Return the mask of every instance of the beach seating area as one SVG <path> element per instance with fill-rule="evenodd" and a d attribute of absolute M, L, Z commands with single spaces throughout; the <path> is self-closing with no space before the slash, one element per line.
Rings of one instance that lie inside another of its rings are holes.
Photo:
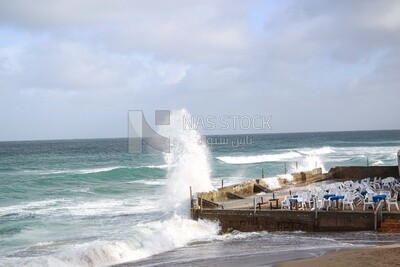
<path fill-rule="evenodd" d="M 398 199 L 400 191 L 400 178 L 390 176 L 386 178 L 366 178 L 357 180 L 350 177 L 346 180 L 342 178 L 321 180 L 313 183 L 295 182 L 274 191 L 266 190 L 263 185 L 265 181 L 261 180 L 250 180 L 240 184 L 222 188 L 216 191 L 201 193 L 193 201 L 192 218 L 199 219 L 218 220 L 221 224 L 223 231 L 228 232 L 234 230 L 245 231 L 305 231 L 309 232 L 328 231 L 374 231 L 386 233 L 400 233 L 400 207 Z"/>
<path fill-rule="evenodd" d="M 399 211 L 398 197 L 400 190 L 400 181 L 393 177 L 388 177 L 383 179 L 375 177 L 362 179 L 354 182 L 350 180 L 343 182 L 336 182 L 328 184 L 313 184 L 306 188 L 300 189 L 292 194 L 284 195 L 280 203 L 281 209 L 298 210 L 358 210 L 367 211 L 376 209 L 379 202 L 383 202 L 385 211 Z"/>

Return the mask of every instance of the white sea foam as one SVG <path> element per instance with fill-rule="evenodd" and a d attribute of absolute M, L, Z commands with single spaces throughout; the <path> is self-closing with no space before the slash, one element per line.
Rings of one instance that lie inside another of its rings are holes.
<path fill-rule="evenodd" d="M 324 155 L 324 161 L 331 162 L 354 161 L 358 162 L 357 164 L 361 164 L 359 162 L 363 160 L 366 165 L 368 159 L 371 165 L 389 165 L 396 164 L 397 160 L 397 152 L 399 148 L 395 146 L 386 146 L 366 147 L 334 147 L 335 152 L 331 155 Z"/>
<path fill-rule="evenodd" d="M 273 177 L 269 177 L 261 179 L 261 183 L 266 184 L 269 189 L 274 190 L 281 188 L 281 186 L 280 181 L 284 181 L 292 182 L 293 180 L 293 176 L 290 174 L 282 174 Z"/>
<path fill-rule="evenodd" d="M 19 204 L 7 206 L 5 207 L 0 207 L 0 216 L 6 215 L 9 214 L 21 214 L 25 212 L 30 212 L 45 209 L 58 204 L 66 201 L 63 199 L 53 199 L 51 200 L 36 201 L 30 202 L 24 202 Z"/>
<path fill-rule="evenodd" d="M 87 174 L 105 172 L 111 171 L 116 169 L 125 168 L 124 166 L 113 166 L 109 167 L 92 168 L 84 169 L 71 169 L 47 170 L 24 170 L 23 173 L 33 174 L 42 175 L 63 174 Z"/>
<path fill-rule="evenodd" d="M 251 156 L 231 156 L 215 157 L 219 160 L 225 163 L 230 164 L 249 164 L 267 162 L 273 162 L 299 158 L 301 157 L 301 154 L 297 152 L 284 152 L 286 153 L 272 154 L 267 154 Z"/>
<path fill-rule="evenodd" d="M 307 156 L 303 158 L 297 162 L 297 168 L 295 164 L 296 163 L 292 163 L 289 169 L 289 171 L 290 173 L 303 171 L 307 171 L 311 170 L 315 168 L 321 168 L 324 173 L 326 172 L 323 162 L 320 156 L 316 155 L 307 155 Z"/>
<path fill-rule="evenodd" d="M 146 213 L 157 209 L 157 204 L 154 202 L 148 200 L 144 201 L 139 198 L 132 200 L 126 200 L 106 199 L 90 202 L 75 203 L 69 206 L 62 207 L 52 211 L 61 213 L 65 215 L 80 216 L 104 216 L 112 214 L 114 216 L 132 214 Z"/>
<path fill-rule="evenodd" d="M 375 166 L 384 165 L 384 162 L 380 161 L 382 160 L 378 160 L 374 162 L 373 161 L 372 166 Z"/>
<path fill-rule="evenodd" d="M 376 147 L 370 146 L 372 147 L 336 147 L 335 149 L 339 154 L 349 156 L 366 156 L 371 155 L 382 156 L 386 155 L 392 157 L 394 161 L 396 158 L 396 154 L 400 147 L 396 146 L 374 146 Z"/>
<path fill-rule="evenodd" d="M 167 164 L 164 164 L 160 165 L 148 165 L 136 167 L 134 168 L 143 168 L 158 169 L 165 169 L 169 168 L 169 165 Z"/>
<path fill-rule="evenodd" d="M 129 182 L 127 183 L 135 183 L 149 185 L 164 185 L 166 184 L 166 180 L 164 179 L 139 179 L 141 180 L 137 180 Z"/>
<path fill-rule="evenodd" d="M 102 172 L 106 172 L 111 171 L 117 169 L 124 168 L 126 167 L 120 166 L 115 166 L 113 167 L 107 167 L 99 168 L 85 169 L 77 170 L 76 173 L 83 174 L 98 173 Z"/>
<path fill-rule="evenodd" d="M 288 166 L 288 172 L 306 171 L 311 170 L 315 168 L 322 168 L 322 172 L 326 172 L 321 156 L 335 152 L 332 148 L 328 147 L 322 147 L 324 148 L 295 151 L 297 152 L 291 151 L 283 153 L 267 155 L 247 156 L 231 156 L 217 157 L 217 159 L 225 163 L 230 164 L 250 164 L 266 162 L 291 161 L 291 165 Z M 297 163 L 297 169 L 296 166 L 296 161 Z"/>
<path fill-rule="evenodd" d="M 302 149 L 298 150 L 299 153 L 309 155 L 323 155 L 333 153 L 336 151 L 332 148 L 327 146 L 319 148 L 314 149 L 314 148 L 309 149 L 311 148 Z"/>
<path fill-rule="evenodd" d="M 314 148 L 305 148 L 294 151 L 290 151 L 273 154 L 267 154 L 247 156 L 229 156 L 215 157 L 219 160 L 225 163 L 230 164 L 250 164 L 266 162 L 272 162 L 292 160 L 298 160 L 305 156 L 317 156 L 330 154 L 335 152 L 334 148 L 325 146 L 326 147 Z"/>
<path fill-rule="evenodd" d="M 71 200 L 62 199 L 58 199 L 25 203 L 4 207 L 0 207 L 0 216 L 12 214 L 21 215 L 36 215 L 57 217 L 68 216 L 104 216 L 112 214 L 113 216 L 144 213 L 157 210 L 158 208 L 158 201 L 148 199 L 144 200 L 141 198 L 134 198 L 123 200 L 113 199 L 104 199 L 93 201 L 80 202 Z"/>
<path fill-rule="evenodd" d="M 184 246 L 190 242 L 200 240 L 206 240 L 215 235 L 219 232 L 219 228 L 216 223 L 205 221 L 195 221 L 178 216 L 174 216 L 168 220 L 136 225 L 133 230 L 132 235 L 125 240 L 107 241 L 96 241 L 75 245 L 75 248 L 61 251 L 52 255 L 33 258 L 8 259 L 6 264 L 17 266 L 107 266 L 124 262 L 138 260 L 149 256 L 167 251 Z"/>
<path fill-rule="evenodd" d="M 214 239 L 221 240 L 234 240 L 252 238 L 266 235 L 270 234 L 266 231 L 254 232 L 242 232 L 235 230 L 230 233 L 219 236 Z"/>
<path fill-rule="evenodd" d="M 270 177 L 262 179 L 262 183 L 267 185 L 269 189 L 273 190 L 278 189 L 281 187 L 279 181 L 278 177 L 277 176 L 275 177 Z"/>

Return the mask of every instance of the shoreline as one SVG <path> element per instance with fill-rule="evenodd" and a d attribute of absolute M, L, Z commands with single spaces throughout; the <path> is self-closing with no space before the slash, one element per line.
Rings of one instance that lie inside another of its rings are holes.
<path fill-rule="evenodd" d="M 399 265 L 400 243 L 394 243 L 396 244 L 378 246 L 361 248 L 347 249 L 340 249 L 337 251 L 331 252 L 315 257 L 298 259 L 274 264 L 273 267 L 287 267 L 310 266 L 350 266 L 394 266 Z"/>

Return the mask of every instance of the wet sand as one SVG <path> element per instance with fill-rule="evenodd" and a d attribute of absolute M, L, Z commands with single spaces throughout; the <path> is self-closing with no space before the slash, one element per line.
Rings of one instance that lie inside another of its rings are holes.
<path fill-rule="evenodd" d="M 335 252 L 328 253 L 319 257 L 298 260 L 277 264 L 276 267 L 288 267 L 311 266 L 323 266 L 327 267 L 334 266 L 375 266 L 383 267 L 388 266 L 400 266 L 400 243 L 396 244 L 375 247 L 371 247 L 360 249 L 342 250 Z"/>

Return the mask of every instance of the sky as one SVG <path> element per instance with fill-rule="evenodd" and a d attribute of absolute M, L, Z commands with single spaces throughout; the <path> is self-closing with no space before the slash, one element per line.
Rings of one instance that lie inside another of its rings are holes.
<path fill-rule="evenodd" d="M 294 132 L 399 129 L 400 71 L 400 1 L 319 1 L 248 1 L 222 0 L 182 1 L 79 0 L 61 1 L 39 0 L 0 1 L 0 140 L 26 140 L 127 137 L 127 110 L 143 110 L 149 121 L 154 120 L 154 110 L 183 109 L 198 117 L 216 116 L 271 116 L 272 132 Z"/>

